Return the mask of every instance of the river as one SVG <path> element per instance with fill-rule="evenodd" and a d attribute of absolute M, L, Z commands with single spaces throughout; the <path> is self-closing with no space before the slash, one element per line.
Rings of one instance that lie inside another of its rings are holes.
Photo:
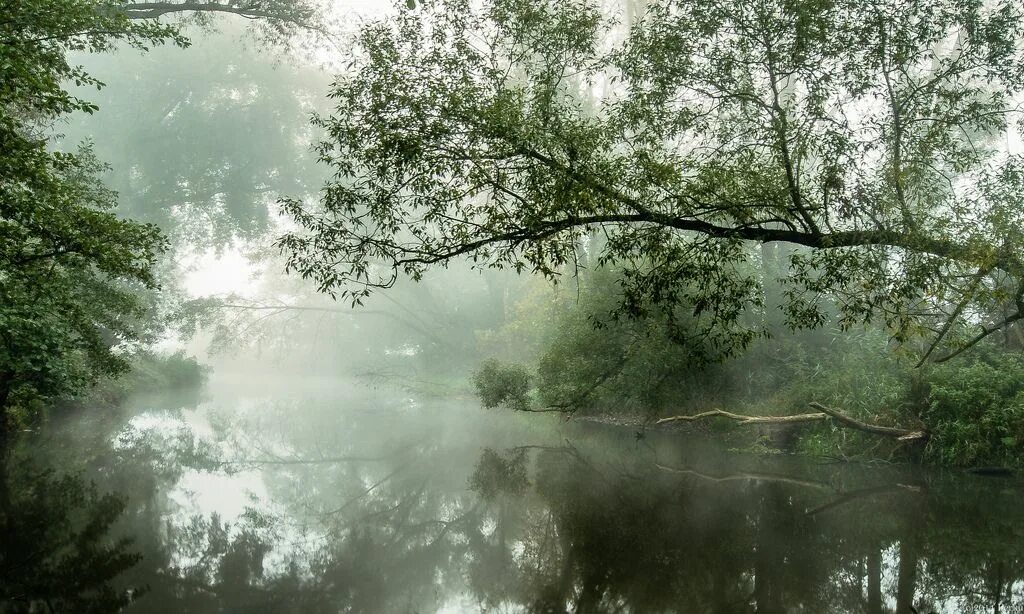
<path fill-rule="evenodd" d="M 864 465 L 729 451 L 704 439 L 543 415 L 482 410 L 471 398 L 435 399 L 343 380 L 214 377 L 202 394 L 131 399 L 121 411 L 82 411 L 55 421 L 45 434 L 26 434 L 23 449 L 9 461 L 1 568 L 7 582 L 5 611 L 102 612 L 397 612 L 1020 612 L 1024 610 L 1024 490 L 1021 480 L 882 464 Z"/>

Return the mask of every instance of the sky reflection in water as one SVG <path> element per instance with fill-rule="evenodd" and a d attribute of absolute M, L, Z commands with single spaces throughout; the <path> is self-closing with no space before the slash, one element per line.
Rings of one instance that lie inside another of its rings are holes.
<path fill-rule="evenodd" d="M 221 379 L 202 402 L 164 410 L 153 400 L 137 403 L 138 411 L 119 420 L 68 423 L 48 445 L 47 457 L 27 459 L 9 477 L 7 531 L 45 506 L 52 517 L 74 515 L 60 503 L 83 507 L 66 485 L 45 502 L 25 497 L 24 467 L 84 467 L 74 480 L 120 495 L 124 507 L 93 542 L 107 544 L 122 536 L 133 539 L 126 550 L 143 558 L 122 561 L 83 593 L 130 601 L 129 612 L 451 612 L 474 611 L 542 612 L 667 611 L 690 612 L 908 612 L 911 605 L 925 612 L 1015 612 L 1024 604 L 1024 510 L 1019 509 L 1021 482 L 890 467 L 823 464 L 814 460 L 731 453 L 669 433 L 650 433 L 639 441 L 632 430 L 550 417 L 484 412 L 467 401 L 419 399 L 324 381 L 294 382 L 275 393 Z M 61 595 L 59 569 L 41 564 L 77 547 L 64 534 L 21 549 L 47 550 L 20 557 L 36 561 L 34 595 L 52 590 L 54 603 L 88 608 Z M 9 611 L 21 611 L 8 590 Z"/>

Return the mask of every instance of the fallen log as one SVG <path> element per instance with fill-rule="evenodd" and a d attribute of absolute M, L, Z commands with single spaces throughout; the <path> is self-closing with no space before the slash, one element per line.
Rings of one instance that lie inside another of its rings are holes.
<path fill-rule="evenodd" d="M 734 413 L 718 409 L 691 415 L 679 415 L 660 419 L 654 423 L 660 425 L 675 422 L 690 422 L 717 417 L 721 417 L 736 421 L 740 425 L 760 424 L 765 425 L 779 425 L 814 422 L 830 419 L 841 426 L 886 437 L 891 437 L 903 442 L 927 440 L 929 435 L 925 430 L 912 430 L 866 423 L 851 417 L 839 411 L 816 402 L 810 402 L 810 406 L 818 411 L 814 413 L 799 414 L 782 416 L 753 416 Z"/>
<path fill-rule="evenodd" d="M 825 406 L 816 402 L 811 402 L 809 405 L 830 417 L 842 425 L 854 429 L 879 435 L 897 438 L 902 441 L 906 441 L 926 438 L 927 434 L 922 430 L 915 431 L 904 429 L 875 425 L 863 422 L 841 413 L 837 410 Z"/>
<path fill-rule="evenodd" d="M 814 413 L 783 416 L 753 416 L 743 415 L 716 409 L 692 415 L 681 415 L 659 419 L 655 425 L 679 421 L 695 421 L 718 416 L 734 420 L 744 425 L 749 424 L 784 424 L 819 421 L 827 418 L 826 413 Z"/>

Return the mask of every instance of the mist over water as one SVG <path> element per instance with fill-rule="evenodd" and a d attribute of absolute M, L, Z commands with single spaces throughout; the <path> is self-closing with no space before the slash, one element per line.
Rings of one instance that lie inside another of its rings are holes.
<path fill-rule="evenodd" d="M 147 587 L 126 610 L 144 612 L 316 612 L 617 611 L 826 612 L 899 611 L 912 600 L 942 612 L 1008 611 L 1022 600 L 1020 483 L 910 468 L 830 464 L 803 458 L 736 453 L 691 436 L 651 432 L 639 439 L 635 430 L 586 421 L 486 411 L 470 400 L 409 396 L 353 380 L 261 374 L 214 376 L 201 395 L 130 399 L 120 417 L 101 424 L 87 415 L 63 422 L 25 463 L 33 469 L 80 458 L 81 477 L 123 498 L 124 507 L 100 539 L 131 538 L 128 548 L 142 559 L 111 580 L 113 587 Z M 81 544 L 59 545 L 72 553 Z"/>
<path fill-rule="evenodd" d="M 1015 5 L 941 0 L 810 2 L 649 1 L 327 2 L 281 0 L 100 4 L 90 0 L 15 0 L 23 24 L 0 14 L 0 613 L 576 613 L 1024 614 L 1024 303 L 1021 130 L 1008 118 L 1024 95 L 1024 20 Z M 175 25 L 138 39 L 114 31 L 97 46 L 54 43 L 56 56 L 103 82 L 101 89 L 44 54 L 22 65 L 34 45 L 106 34 L 46 31 L 134 10 L 127 23 Z M 37 108 L 54 87 L 98 106 Z M 169 17 L 138 16 L 175 6 Z"/>

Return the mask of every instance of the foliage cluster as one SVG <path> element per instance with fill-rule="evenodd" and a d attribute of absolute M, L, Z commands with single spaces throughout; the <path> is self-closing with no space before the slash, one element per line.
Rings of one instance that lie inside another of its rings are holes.
<path fill-rule="evenodd" d="M 103 83 L 67 59 L 70 52 L 105 52 L 122 43 L 140 50 L 169 40 L 183 46 L 186 42 L 173 28 L 157 23 L 134 23 L 119 11 L 120 3 L 106 0 L 17 0 L 7 4 L 0 25 L 0 222 L 0 435 L 6 429 L 7 409 L 16 402 L 23 409 L 41 400 L 72 395 L 105 376 L 124 372 L 132 346 L 146 337 L 144 317 L 147 307 L 139 291 L 156 288 L 154 265 L 165 243 L 155 227 L 122 219 L 113 212 L 117 196 L 103 185 L 98 175 L 105 169 L 86 144 L 75 153 L 52 151 L 51 124 L 73 112 L 94 113 L 96 106 L 68 91 L 69 85 L 102 87 Z"/>
<path fill-rule="evenodd" d="M 484 407 L 491 408 L 502 406 L 513 410 L 522 411 L 528 410 L 532 402 L 529 393 L 531 386 L 531 376 L 528 370 L 520 365 L 505 365 L 496 360 L 485 360 L 473 377 L 473 383 L 477 393 Z"/>
<path fill-rule="evenodd" d="M 683 391 L 694 398 L 714 393 L 717 386 L 725 385 L 724 375 L 712 367 L 701 370 L 698 366 L 716 362 L 724 356 L 702 340 L 690 336 L 695 330 L 692 317 L 682 308 L 671 314 L 653 313 L 641 318 L 615 318 L 614 312 L 623 294 L 612 269 L 600 268 L 582 277 L 578 303 L 563 310 L 549 325 L 544 348 L 539 357 L 538 376 L 539 397 L 544 405 L 620 413 L 649 414 L 679 402 Z"/>
<path fill-rule="evenodd" d="M 308 150 L 308 114 L 319 105 L 329 76 L 313 65 L 277 66 L 270 54 L 239 49 L 236 30 L 222 33 L 205 32 L 186 49 L 158 48 L 143 54 L 116 53 L 87 57 L 89 72 L 99 75 L 116 75 L 104 89 L 89 96 L 104 111 L 77 119 L 64 130 L 67 139 L 94 138 L 96 154 L 113 167 L 103 179 L 119 193 L 119 212 L 133 219 L 156 224 L 173 243 L 172 247 L 222 249 L 242 241 L 257 241 L 270 225 L 269 213 L 276 194 L 313 192 L 323 179 Z"/>
<path fill-rule="evenodd" d="M 363 26 L 349 67 L 331 87 L 335 111 L 313 121 L 325 134 L 317 152 L 333 173 L 316 205 L 301 197 L 282 202 L 296 229 L 278 240 L 289 267 L 322 291 L 360 302 L 372 291 L 467 256 L 480 266 L 535 272 L 551 279 L 578 264 L 589 236 L 605 237 L 588 258 L 621 269 L 622 289 L 615 313 L 636 318 L 655 313 L 671 325 L 684 305 L 691 317 L 673 332 L 720 352 L 745 347 L 767 330 L 746 314 L 766 307 L 754 247 L 773 243 L 796 247 L 777 276 L 785 321 L 792 329 L 881 323 L 900 342 L 928 334 L 945 356 L 1024 316 L 1021 216 L 1016 196 L 1024 185 L 1024 158 L 1002 152 L 997 143 L 1017 129 L 1015 100 L 1024 87 L 1024 19 L 1019 2 L 837 0 L 826 2 L 655 2 L 624 32 L 596 1 L 441 0 Z"/>
<path fill-rule="evenodd" d="M 929 372 L 928 405 L 923 417 L 933 435 L 928 451 L 939 463 L 959 465 L 1016 465 L 1022 462 L 1021 447 L 1024 443 L 1024 360 L 1019 354 L 999 353 L 988 348 L 987 352 L 970 358 L 962 364 L 944 364 Z"/>
<path fill-rule="evenodd" d="M 870 424 L 927 430 L 931 435 L 924 457 L 945 465 L 1019 465 L 1019 445 L 1024 442 L 1024 364 L 1014 348 L 988 342 L 980 346 L 975 356 L 917 368 L 910 348 L 894 344 L 886 330 L 876 327 L 844 331 L 832 325 L 814 331 L 785 332 L 759 339 L 743 354 L 708 362 L 706 353 L 672 340 L 666 320 L 654 314 L 642 319 L 615 319 L 609 316 L 620 294 L 614 271 L 598 269 L 582 277 L 579 303 L 554 299 L 556 317 L 532 325 L 545 331 L 534 361 L 536 377 L 519 367 L 506 367 L 492 358 L 477 375 L 478 381 L 492 382 L 491 388 L 477 386 L 482 399 L 488 393 L 490 406 L 501 404 L 505 394 L 520 399 L 518 409 L 534 394 L 540 404 L 582 414 L 612 415 L 645 421 L 668 415 L 690 414 L 719 408 L 746 415 L 766 416 L 805 413 L 813 400 Z M 786 442 L 807 453 L 844 457 L 891 457 L 896 454 L 916 456 L 914 448 L 825 422 L 785 430 Z M 518 392 L 508 393 L 510 373 L 517 374 Z M 739 432 L 758 438 L 767 432 L 746 428 Z M 751 313 L 748 318 L 767 317 L 771 314 Z M 768 285 L 766 294 L 778 290 Z"/>
<path fill-rule="evenodd" d="M 198 391 L 207 377 L 208 369 L 194 358 L 180 351 L 169 354 L 161 354 L 145 349 L 133 355 L 130 361 L 130 370 L 120 377 L 104 379 L 84 395 L 85 400 L 91 402 L 100 402 L 112 405 L 122 401 L 133 394 L 148 393 L 160 394 L 165 392 Z"/>

